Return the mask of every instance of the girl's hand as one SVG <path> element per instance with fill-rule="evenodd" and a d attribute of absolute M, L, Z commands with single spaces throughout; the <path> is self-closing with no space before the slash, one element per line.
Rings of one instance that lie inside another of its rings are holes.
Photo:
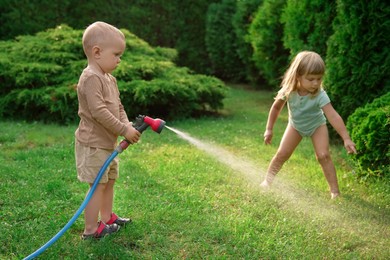
<path fill-rule="evenodd" d="M 141 133 L 136 130 L 132 125 L 131 123 L 127 125 L 127 129 L 128 128 L 124 137 L 132 144 L 137 143 L 139 141 L 141 134 Z"/>
<path fill-rule="evenodd" d="M 273 135 L 273 131 L 271 130 L 266 130 L 264 134 L 264 142 L 266 145 L 270 145 L 271 143 L 271 142 Z"/>
<path fill-rule="evenodd" d="M 355 143 L 351 142 L 353 141 L 349 139 L 345 139 L 344 142 L 344 146 L 348 153 L 349 154 L 353 154 L 351 153 L 355 154 L 357 153 L 356 148 L 356 147 Z"/>

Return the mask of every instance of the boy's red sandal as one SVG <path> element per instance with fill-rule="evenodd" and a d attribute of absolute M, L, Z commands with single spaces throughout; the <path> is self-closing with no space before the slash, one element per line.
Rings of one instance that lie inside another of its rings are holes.
<path fill-rule="evenodd" d="M 109 235 L 118 231 L 119 231 L 120 227 L 120 226 L 114 223 L 115 224 L 106 224 L 100 220 L 98 228 L 96 232 L 92 234 L 82 234 L 82 238 L 83 240 L 90 239 L 98 239 L 102 238 L 107 235 Z"/>
<path fill-rule="evenodd" d="M 123 218 L 119 217 L 114 213 L 112 213 L 111 216 L 110 220 L 108 221 L 107 222 L 108 225 L 115 224 L 120 225 L 118 226 L 123 226 L 132 222 L 132 220 L 128 218 Z"/>

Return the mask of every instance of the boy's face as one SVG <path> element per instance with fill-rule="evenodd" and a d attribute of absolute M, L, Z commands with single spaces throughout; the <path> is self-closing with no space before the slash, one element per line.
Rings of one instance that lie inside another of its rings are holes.
<path fill-rule="evenodd" d="M 97 63 L 104 73 L 111 73 L 119 64 L 121 60 L 121 56 L 123 53 L 125 49 L 125 42 L 121 39 L 119 37 L 113 39 L 100 48 L 97 56 L 95 56 L 97 59 Z"/>

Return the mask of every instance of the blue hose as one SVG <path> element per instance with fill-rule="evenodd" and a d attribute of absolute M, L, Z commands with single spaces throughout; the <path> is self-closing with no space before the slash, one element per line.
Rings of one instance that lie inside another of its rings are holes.
<path fill-rule="evenodd" d="M 71 226 L 76 220 L 83 211 L 92 197 L 93 193 L 94 193 L 99 182 L 104 173 L 111 162 L 117 155 L 117 154 L 122 151 L 114 150 L 114 151 L 105 162 L 101 168 L 92 186 L 80 207 L 79 208 L 74 215 L 64 227 L 53 237 L 45 244 L 40 248 L 25 258 L 23 259 L 27 260 L 35 258 L 41 254 L 43 252 L 61 237 Z"/>

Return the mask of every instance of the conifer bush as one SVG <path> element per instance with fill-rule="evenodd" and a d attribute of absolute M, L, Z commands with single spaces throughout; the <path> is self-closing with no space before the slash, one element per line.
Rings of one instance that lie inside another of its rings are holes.
<path fill-rule="evenodd" d="M 351 135 L 351 139 L 355 141 L 358 152 L 356 156 L 356 161 L 363 171 L 358 172 L 361 177 L 382 176 L 390 177 L 390 96 L 390 92 L 389 92 L 363 107 L 357 109 L 348 119 L 347 127 Z"/>
<path fill-rule="evenodd" d="M 305 50 L 309 50 L 317 52 L 324 58 L 326 57 L 327 43 L 328 38 L 334 33 L 331 25 L 336 14 L 336 4 L 334 0 L 305 0 L 301 1 L 291 0 L 287 0 L 287 4 L 282 13 L 281 20 L 284 25 L 283 40 L 284 46 L 289 49 L 291 54 L 290 58 L 293 58 L 299 52 Z"/>
<path fill-rule="evenodd" d="M 289 52 L 283 45 L 282 39 L 283 37 L 283 26 L 280 20 L 281 14 L 287 0 L 264 0 L 263 4 L 259 8 L 249 29 L 250 33 L 250 39 L 254 52 L 253 58 L 257 67 L 259 70 L 261 75 L 266 81 L 269 88 L 275 89 L 279 87 L 281 78 L 288 65 Z"/>
<path fill-rule="evenodd" d="M 256 88 L 260 88 L 264 83 L 264 79 L 260 75 L 259 69 L 257 68 L 253 59 L 253 49 L 250 41 L 249 30 L 250 25 L 254 19 L 256 13 L 264 0 L 247 0 L 245 1 L 237 1 L 236 6 L 237 4 L 236 11 L 233 16 L 232 21 L 233 26 L 236 36 L 236 51 L 240 60 L 243 65 L 242 71 L 245 72 L 244 77 L 245 81 L 249 82 Z"/>
<path fill-rule="evenodd" d="M 355 109 L 390 91 L 390 81 L 389 77 L 390 65 L 390 48 L 389 41 L 390 29 L 389 20 L 390 6 L 387 1 L 377 0 L 366 1 L 364 0 L 337 0 L 337 14 L 333 24 L 334 30 L 334 34 L 329 38 L 326 61 L 327 67 L 327 72 L 324 81 L 333 104 L 336 109 L 345 120 L 353 113 Z"/>
<path fill-rule="evenodd" d="M 63 25 L 38 33 L 33 36 L 20 36 L 10 41 L 0 41 L 0 117 L 66 123 L 78 121 L 77 110 L 77 98 L 76 87 L 79 76 L 87 64 L 86 58 L 83 52 L 81 41 L 83 30 L 75 30 L 68 26 Z M 225 85 L 217 78 L 194 74 L 188 69 L 175 66 L 175 61 L 177 54 L 176 50 L 158 47 L 154 49 L 147 43 L 128 31 L 122 30 L 126 37 L 127 48 L 122 58 L 122 62 L 113 74 L 117 79 L 121 93 L 121 97 L 129 117 L 133 117 L 139 114 L 153 113 L 149 115 L 171 118 L 187 117 L 206 110 L 215 111 L 223 106 L 222 101 L 225 95 Z"/>
<path fill-rule="evenodd" d="M 245 78 L 245 70 L 242 69 L 243 65 L 237 53 L 237 37 L 233 29 L 232 18 L 236 10 L 236 0 L 224 0 L 219 3 L 214 3 L 210 4 L 207 14 L 205 42 L 208 54 L 211 62 L 212 74 L 217 76 L 225 80 L 236 82 L 240 81 Z"/>
<path fill-rule="evenodd" d="M 3 0 L 0 4 L 0 40 L 8 40 L 20 35 L 34 34 L 56 26 L 60 24 L 66 24 L 76 29 L 84 29 L 90 24 L 98 20 L 104 21 L 114 25 L 119 28 L 126 28 L 153 46 L 161 46 L 178 49 L 178 65 L 186 66 L 200 73 L 209 73 L 210 64 L 205 47 L 205 23 L 207 9 L 210 3 L 219 2 L 215 0 L 206 0 L 188 1 L 176 0 L 170 1 L 130 0 L 116 0 L 115 2 L 103 0 L 86 1 L 72 0 L 61 1 L 43 0 L 38 1 L 24 0 L 11 1 Z M 38 15 L 43 13 L 46 15 Z"/>

